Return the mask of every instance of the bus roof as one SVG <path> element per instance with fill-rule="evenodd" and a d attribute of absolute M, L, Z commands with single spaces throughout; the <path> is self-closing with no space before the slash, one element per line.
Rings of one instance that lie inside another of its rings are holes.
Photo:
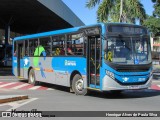
<path fill-rule="evenodd" d="M 135 26 L 134 24 L 122 23 L 105 23 L 107 24 L 102 23 L 98 23 L 96 24 L 95 24 L 84 26 L 77 27 L 65 29 L 52 31 L 40 33 L 34 34 L 23 36 L 18 37 L 14 38 L 14 41 L 21 40 L 32 39 L 42 37 L 56 35 L 67 33 L 75 32 L 79 30 L 80 29 L 90 27 L 98 26 L 111 25 L 120 25 L 118 24 L 127 25 L 134 25 Z M 140 26 L 141 25 L 136 25 L 136 26 Z"/>
<path fill-rule="evenodd" d="M 99 23 L 95 24 L 86 26 L 83 26 L 71 28 L 59 30 L 52 31 L 40 33 L 23 36 L 17 37 L 14 38 L 14 41 L 21 40 L 32 39 L 46 36 L 57 35 L 67 33 L 75 32 L 82 28 L 91 27 L 101 25 L 103 24 L 104 25 L 103 23 Z"/>

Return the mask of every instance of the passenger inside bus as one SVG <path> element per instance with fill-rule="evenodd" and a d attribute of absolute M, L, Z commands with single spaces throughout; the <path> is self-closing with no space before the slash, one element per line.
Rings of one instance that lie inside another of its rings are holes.
<path fill-rule="evenodd" d="M 67 51 L 69 55 L 74 55 L 74 53 L 73 53 L 71 48 L 67 48 Z"/>
<path fill-rule="evenodd" d="M 67 45 L 67 54 L 70 55 L 74 55 L 74 53 L 73 53 L 70 45 Z"/>

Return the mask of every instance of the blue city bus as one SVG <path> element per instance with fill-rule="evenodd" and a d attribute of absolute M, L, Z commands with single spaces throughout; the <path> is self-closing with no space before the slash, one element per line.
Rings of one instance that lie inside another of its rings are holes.
<path fill-rule="evenodd" d="M 98 23 L 94 25 L 66 29 L 35 34 L 31 35 L 23 36 L 14 38 L 13 48 L 14 46 L 13 55 L 13 74 L 18 77 L 28 79 L 28 83 L 35 85 L 39 82 L 49 83 L 69 87 L 75 94 L 80 95 L 85 95 L 89 89 L 101 91 L 109 91 L 119 93 L 125 90 L 146 89 L 151 86 L 152 72 L 151 47 L 150 42 L 150 38 L 147 29 L 142 26 L 130 24 L 116 23 Z"/>
<path fill-rule="evenodd" d="M 0 66 L 3 67 L 11 67 L 12 65 L 12 45 L 10 45 L 0 44 Z"/>

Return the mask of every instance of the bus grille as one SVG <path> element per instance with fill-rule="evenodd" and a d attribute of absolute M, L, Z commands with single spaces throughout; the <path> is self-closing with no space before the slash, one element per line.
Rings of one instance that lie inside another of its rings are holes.
<path fill-rule="evenodd" d="M 132 83 L 134 82 L 130 83 L 123 83 L 120 81 L 116 79 L 114 80 L 117 82 L 121 85 L 142 85 L 146 83 L 148 83 L 146 82 L 150 79 L 148 77 L 147 80 L 143 82 L 136 82 Z"/>
<path fill-rule="evenodd" d="M 149 71 L 149 69 L 117 69 L 118 72 L 144 72 Z"/>

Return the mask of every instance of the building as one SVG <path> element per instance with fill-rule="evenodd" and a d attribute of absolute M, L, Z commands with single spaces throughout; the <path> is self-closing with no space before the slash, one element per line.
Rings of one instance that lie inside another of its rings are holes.
<path fill-rule="evenodd" d="M 23 35 L 36 33 L 48 31 L 61 29 L 79 26 L 85 25 L 84 24 L 61 0 L 0 0 L 0 66 L 11 66 L 12 60 L 12 42 L 13 38 L 19 36 Z"/>
<path fill-rule="evenodd" d="M 30 34 L 34 33 L 47 31 L 61 29 L 79 26 L 85 25 L 84 24 L 61 0 L 0 0 L 0 44 L 10 44 L 12 40 L 15 36 L 18 36 L 26 34 Z"/>

